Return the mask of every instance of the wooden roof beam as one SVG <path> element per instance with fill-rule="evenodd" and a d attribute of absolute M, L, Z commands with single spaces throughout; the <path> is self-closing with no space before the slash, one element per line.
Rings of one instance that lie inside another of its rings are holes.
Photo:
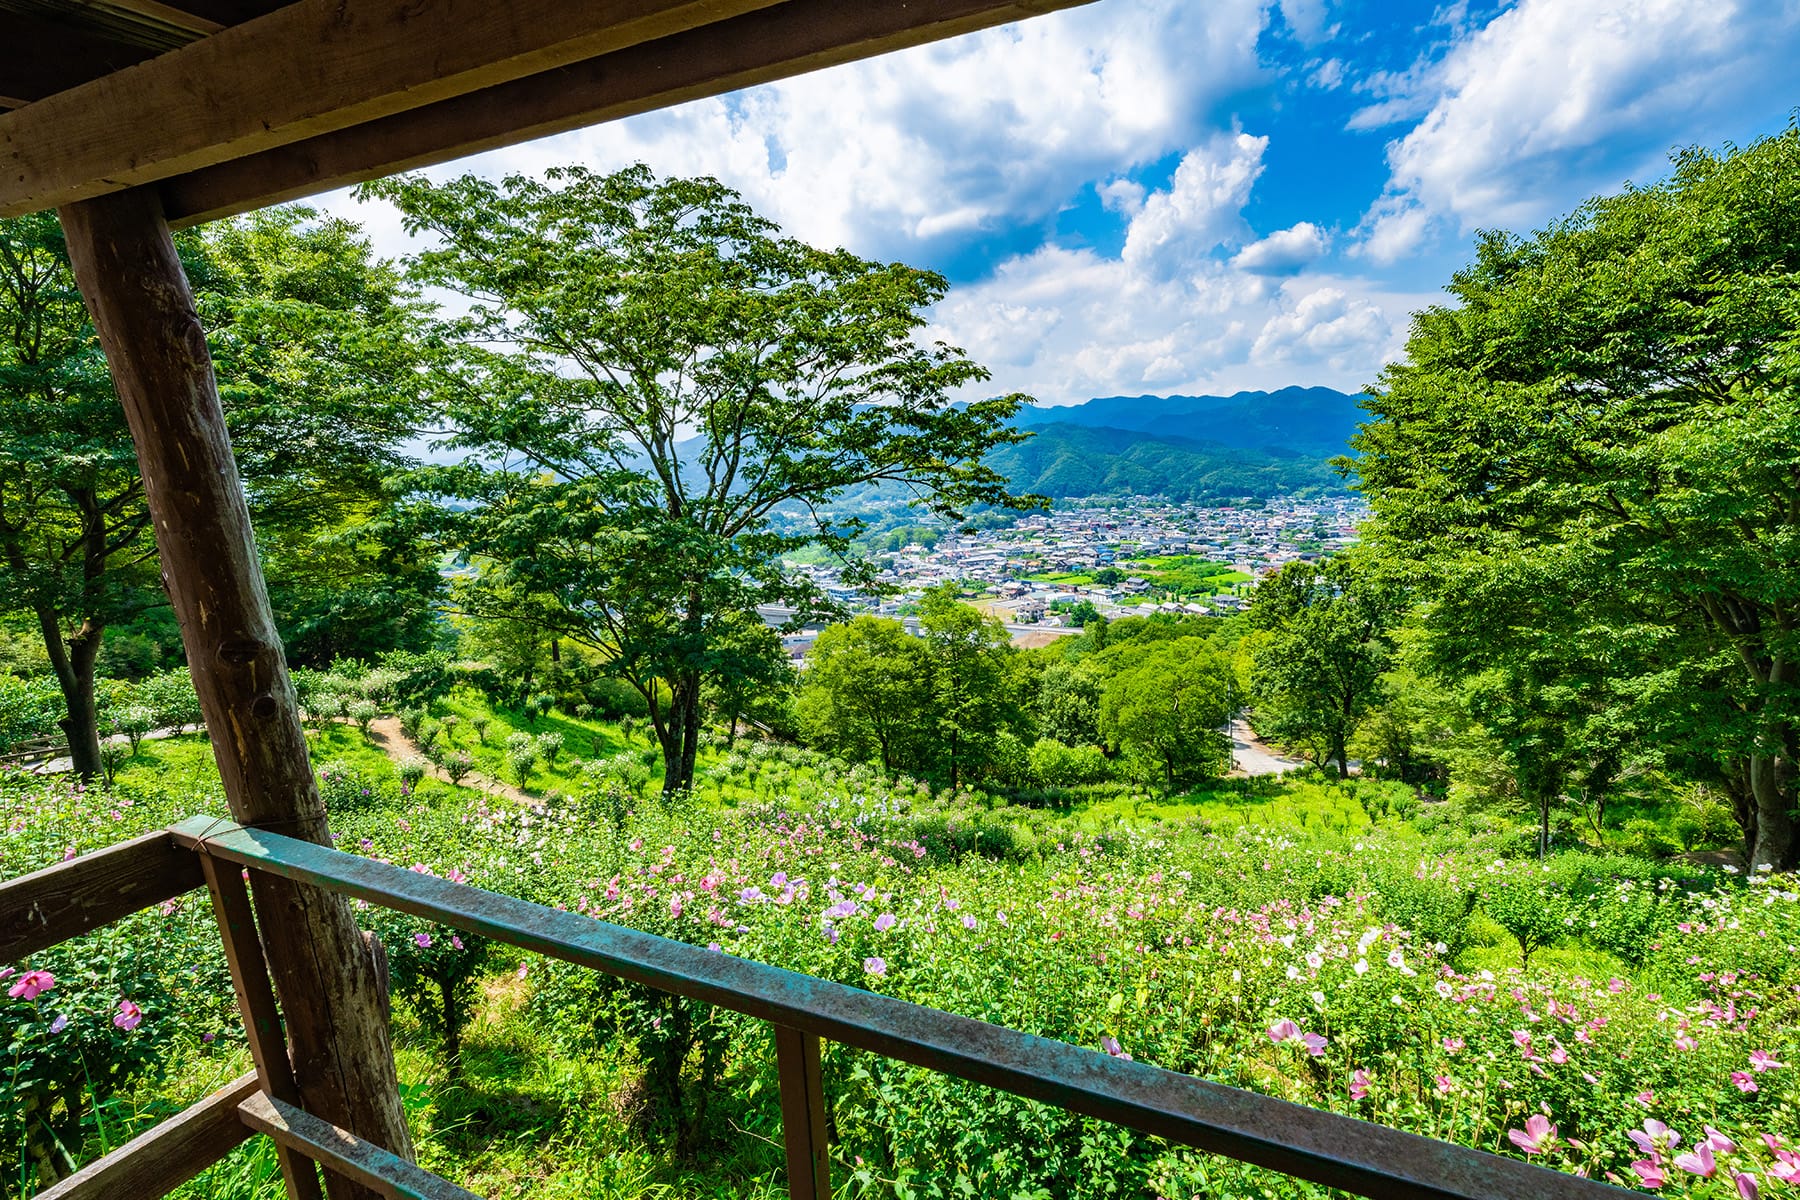
<path fill-rule="evenodd" d="M 153 59 L 0 115 L 0 216 L 13 216 L 153 182 L 553 69 L 767 6 L 774 0 L 466 0 L 301 0 Z"/>
<path fill-rule="evenodd" d="M 160 188 L 171 224 L 186 226 L 523 141 L 795 75 L 1089 2 L 1078 0 L 789 0 L 782 4 L 551 71 L 225 163 L 166 181 Z"/>

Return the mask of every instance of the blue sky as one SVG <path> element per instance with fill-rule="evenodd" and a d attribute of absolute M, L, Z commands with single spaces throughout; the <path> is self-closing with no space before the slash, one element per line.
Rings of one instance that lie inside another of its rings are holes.
<path fill-rule="evenodd" d="M 953 288 L 933 314 L 932 333 L 968 350 L 994 372 L 984 391 L 1025 391 L 1052 405 L 1119 393 L 1215 392 L 1310 383 L 1357 389 L 1402 351 L 1408 313 L 1434 301 L 1481 227 L 1537 227 L 1595 193 L 1661 177 L 1674 147 L 1746 142 L 1786 127 L 1799 100 L 1800 0 L 1537 0 L 1439 5 L 1375 0 L 1104 0 L 1020 24 L 485 155 L 431 173 L 534 171 L 574 160 L 604 169 L 642 160 L 663 174 L 715 174 L 800 237 L 944 271 Z M 408 248 L 392 214 L 337 196 L 328 206 L 366 223 L 384 254 Z"/>

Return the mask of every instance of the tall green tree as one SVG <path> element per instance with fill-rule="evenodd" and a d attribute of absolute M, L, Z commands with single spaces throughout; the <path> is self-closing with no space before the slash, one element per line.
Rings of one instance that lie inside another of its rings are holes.
<path fill-rule="evenodd" d="M 1455 302 L 1416 314 L 1404 362 L 1388 367 L 1368 405 L 1375 419 L 1355 438 L 1355 470 L 1379 517 L 1371 533 L 1390 555 L 1415 563 L 1428 581 L 1448 562 L 1501 558 L 1527 587 L 1579 616 L 1579 628 L 1610 631 L 1605 654 L 1574 656 L 1561 678 L 1597 672 L 1637 707 L 1635 718 L 1678 760 L 1707 760 L 1734 797 L 1751 862 L 1786 870 L 1800 864 L 1795 825 L 1800 796 L 1800 272 L 1800 128 L 1740 149 L 1681 153 L 1667 181 L 1591 201 L 1571 216 L 1527 237 L 1487 233 L 1449 287 Z"/>
<path fill-rule="evenodd" d="M 764 605 L 787 605 L 801 617 L 831 610 L 810 583 L 785 577 L 779 556 L 814 540 L 843 555 L 862 525 L 831 520 L 822 506 L 849 487 L 881 482 L 909 490 L 928 508 L 952 517 L 974 502 L 1016 506 L 1002 478 L 980 461 L 989 449 L 1022 438 L 1005 423 L 1023 399 L 1015 395 L 953 406 L 951 396 L 987 373 L 956 348 L 920 341 L 925 310 L 945 293 L 943 277 L 787 239 L 716 180 L 655 178 L 641 165 L 606 176 L 575 167 L 495 183 L 470 176 L 440 184 L 404 177 L 367 185 L 366 193 L 395 203 L 408 229 L 435 242 L 409 260 L 416 281 L 460 293 L 469 307 L 445 332 L 456 348 L 438 371 L 454 446 L 472 451 L 480 464 L 435 473 L 420 486 L 476 502 L 455 535 L 483 567 L 558 601 L 557 629 L 598 648 L 645 699 L 663 753 L 665 790 L 690 786 L 700 729 L 704 675 L 724 666 L 724 623 Z M 810 517 L 810 529 L 776 526 L 777 511 Z"/>
<path fill-rule="evenodd" d="M 1001 621 L 959 601 L 956 586 L 945 584 L 927 591 L 919 604 L 919 619 L 930 662 L 930 709 L 934 722 L 940 768 L 955 789 L 994 758 L 998 734 L 1021 721 L 1023 679 L 1016 669 L 1016 652 Z"/>
<path fill-rule="evenodd" d="M 322 530 L 346 538 L 380 506 L 379 476 L 400 462 L 395 446 L 408 429 L 417 392 L 408 351 L 414 309 L 397 276 L 375 262 L 353 226 L 284 208 L 181 237 L 250 503 L 265 549 L 280 546 L 271 594 L 283 599 L 285 581 L 332 579 L 340 606 L 350 585 L 394 566 L 395 554 L 339 547 L 325 572 L 307 549 Z M 68 265 L 62 234 L 53 216 L 41 214 L 0 223 L 0 597 L 33 615 L 65 699 L 64 727 L 77 771 L 90 776 L 100 769 L 94 694 L 95 670 L 106 631 L 166 601 L 157 582 L 155 550 L 131 437 Z M 434 572 L 413 579 L 426 595 L 437 585 Z M 390 576 L 375 586 L 394 589 Z"/>
<path fill-rule="evenodd" d="M 802 732 L 808 743 L 850 759 L 877 759 L 885 771 L 918 770 L 927 765 L 936 725 L 931 708 L 932 663 L 925 641 L 912 636 L 899 621 L 864 615 L 822 630 L 809 654 L 797 705 Z"/>
<path fill-rule="evenodd" d="M 1357 557 L 1349 554 L 1323 563 L 1295 561 L 1257 587 L 1249 612 L 1249 623 L 1261 633 L 1251 643 L 1252 682 L 1260 731 L 1281 741 L 1310 747 L 1321 765 L 1334 764 L 1340 778 L 1348 777 L 1348 745 L 1377 700 L 1392 648 L 1390 633 L 1404 611 L 1403 593 L 1395 578 L 1379 576 Z"/>
<path fill-rule="evenodd" d="M 1229 662 L 1203 637 L 1151 641 L 1129 655 L 1116 657 L 1117 669 L 1108 677 L 1100 700 L 1100 728 L 1109 745 L 1161 784 L 1166 793 L 1226 772 L 1231 764 L 1231 740 L 1224 730 L 1230 711 L 1231 670 Z"/>

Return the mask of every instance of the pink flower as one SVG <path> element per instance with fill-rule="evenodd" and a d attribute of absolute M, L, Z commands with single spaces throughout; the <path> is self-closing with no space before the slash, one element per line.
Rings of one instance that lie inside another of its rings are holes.
<path fill-rule="evenodd" d="M 896 923 L 896 918 L 890 913 L 883 913 L 877 917 L 874 923 L 874 927 L 877 932 L 885 932 L 893 927 Z"/>
<path fill-rule="evenodd" d="M 1447 1095 L 1452 1091 L 1453 1086 L 1453 1082 L 1450 1077 L 1443 1075 L 1434 1076 L 1434 1080 L 1437 1090 L 1440 1094 Z"/>
<path fill-rule="evenodd" d="M 1646 1118 L 1642 1130 L 1634 1129 L 1627 1131 L 1627 1135 L 1644 1154 L 1653 1156 L 1660 1150 L 1671 1149 L 1680 1143 L 1681 1135 L 1673 1131 L 1663 1123 L 1653 1118 Z"/>
<path fill-rule="evenodd" d="M 1748 1073 L 1741 1071 L 1733 1071 L 1730 1076 L 1732 1083 L 1742 1092 L 1748 1094 L 1759 1091 L 1759 1086 Z"/>
<path fill-rule="evenodd" d="M 413 939 L 416 945 L 422 949 L 429 948 L 432 943 L 432 939 L 429 933 L 425 932 L 419 932 L 414 935 Z"/>
<path fill-rule="evenodd" d="M 8 992 L 9 997 L 30 1001 L 53 989 L 56 983 L 55 977 L 51 972 L 40 970 L 30 970 L 21 975 Z"/>
<path fill-rule="evenodd" d="M 1108 1055 L 1128 1061 L 1132 1061 L 1132 1055 L 1124 1051 L 1117 1039 L 1109 1035 L 1100 1038 L 1100 1046 Z"/>
<path fill-rule="evenodd" d="M 1277 1044 L 1292 1040 L 1298 1040 L 1301 1036 L 1301 1030 L 1294 1021 L 1287 1019 L 1281 1019 L 1270 1026 L 1267 1032 L 1270 1039 Z"/>
<path fill-rule="evenodd" d="M 1457 1038 L 1446 1037 L 1442 1039 L 1442 1046 L 1446 1053 L 1454 1055 L 1460 1052 L 1467 1046 L 1463 1039 Z"/>
<path fill-rule="evenodd" d="M 129 999 L 121 999 L 118 1006 L 120 1011 L 113 1016 L 113 1023 L 119 1028 L 126 1031 L 134 1030 L 141 1022 L 143 1013 L 139 1006 Z"/>
<path fill-rule="evenodd" d="M 882 958 L 875 956 L 866 957 L 863 964 L 864 969 L 867 974 L 878 976 L 884 976 L 887 971 L 887 965 Z"/>
<path fill-rule="evenodd" d="M 1352 1100 L 1359 1101 L 1365 1099 L 1369 1092 L 1371 1084 L 1370 1078 L 1365 1070 L 1359 1068 L 1353 1072 L 1349 1085 L 1349 1093 Z"/>
<path fill-rule="evenodd" d="M 1707 1136 L 1704 1143 L 1716 1152 L 1728 1154 L 1736 1152 L 1737 1147 L 1734 1141 L 1727 1135 L 1709 1125 L 1702 1125 Z"/>
<path fill-rule="evenodd" d="M 1654 1105 L 1655 1101 L 1653 1091 L 1647 1090 L 1638 1094 L 1633 1098 L 1639 1105 L 1648 1109 Z"/>
<path fill-rule="evenodd" d="M 1692 1151 L 1678 1156 L 1674 1160 L 1674 1165 L 1682 1169 L 1708 1179 L 1716 1172 L 1716 1162 L 1712 1148 L 1706 1141 L 1695 1145 Z"/>
<path fill-rule="evenodd" d="M 1740 1196 L 1741 1200 L 1758 1200 L 1759 1194 L 1759 1188 L 1755 1176 L 1747 1173 L 1739 1172 L 1733 1178 Z"/>
<path fill-rule="evenodd" d="M 1759 1073 L 1780 1068 L 1785 1064 L 1774 1059 L 1766 1050 L 1759 1049 L 1751 1052 L 1749 1062 L 1753 1070 Z"/>
<path fill-rule="evenodd" d="M 1508 1137 L 1514 1144 L 1528 1154 L 1536 1154 L 1545 1152 L 1553 1145 L 1557 1135 L 1556 1127 L 1552 1124 L 1547 1116 L 1541 1113 L 1534 1113 L 1525 1121 L 1525 1131 L 1509 1130 Z"/>
<path fill-rule="evenodd" d="M 1673 1044 L 1676 1049 L 1684 1051 L 1690 1051 L 1696 1048 L 1696 1044 L 1693 1038 L 1683 1033 L 1675 1038 Z"/>
<path fill-rule="evenodd" d="M 1632 1163 L 1631 1168 L 1640 1178 L 1641 1186 L 1647 1189 L 1657 1189 L 1662 1187 L 1666 1180 L 1663 1168 L 1656 1162 L 1652 1160 L 1640 1160 Z"/>
<path fill-rule="evenodd" d="M 528 967 L 526 963 L 521 962 L 518 967 L 516 973 L 516 978 L 520 980 L 526 979 L 528 974 Z"/>
<path fill-rule="evenodd" d="M 459 936 L 453 934 L 451 941 L 452 948 L 459 951 L 464 949 L 464 945 L 461 941 Z"/>
<path fill-rule="evenodd" d="M 1303 1034 L 1302 1041 L 1310 1056 L 1319 1057 L 1323 1055 L 1328 1042 L 1324 1036 L 1313 1033 Z"/>

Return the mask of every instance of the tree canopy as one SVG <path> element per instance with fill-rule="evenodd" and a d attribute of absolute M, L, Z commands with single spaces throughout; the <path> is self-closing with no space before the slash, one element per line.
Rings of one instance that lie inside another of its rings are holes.
<path fill-rule="evenodd" d="M 484 569 L 555 601 L 557 630 L 600 649 L 645 699 L 663 752 L 666 790 L 690 783 L 700 731 L 702 677 L 731 667 L 724 623 L 778 604 L 802 617 L 832 610 L 815 588 L 782 572 L 779 556 L 813 541 L 842 554 L 861 527 L 833 521 L 823 506 L 846 488 L 878 482 L 908 488 L 927 509 L 954 516 L 975 502 L 1016 507 L 1003 478 L 981 461 L 989 450 L 1024 437 L 1006 425 L 1024 398 L 1016 395 L 953 404 L 957 390 L 987 378 L 983 368 L 954 347 L 920 340 L 925 310 L 945 293 L 942 276 L 789 239 L 714 179 L 657 179 L 642 165 L 605 175 L 574 167 L 496 182 L 468 176 L 441 184 L 405 177 L 367 185 L 364 193 L 394 202 L 409 230 L 432 240 L 409 261 L 415 280 L 462 295 L 468 309 L 445 325 L 437 381 L 456 447 L 472 452 L 472 464 L 428 473 L 420 488 L 473 502 L 454 537 Z M 811 518 L 803 533 L 775 527 L 778 510 Z"/>
<path fill-rule="evenodd" d="M 1682 153 L 1669 180 L 1594 201 L 1534 235 L 1483 234 L 1473 263 L 1453 277 L 1450 303 L 1416 315 L 1404 362 L 1389 367 L 1367 405 L 1375 417 L 1354 440 L 1354 470 L 1378 517 L 1368 534 L 1387 555 L 1410 566 L 1433 600 L 1426 629 L 1446 657 L 1508 673 L 1495 697 L 1532 698 L 1539 733 L 1490 711 L 1521 750 L 1570 733 L 1569 712 L 1615 748 L 1642 733 L 1684 768 L 1710 778 L 1733 797 L 1752 862 L 1786 870 L 1800 863 L 1795 827 L 1800 710 L 1800 128 L 1735 151 Z M 1549 789 L 1572 760 L 1559 749 L 1536 769 Z"/>

